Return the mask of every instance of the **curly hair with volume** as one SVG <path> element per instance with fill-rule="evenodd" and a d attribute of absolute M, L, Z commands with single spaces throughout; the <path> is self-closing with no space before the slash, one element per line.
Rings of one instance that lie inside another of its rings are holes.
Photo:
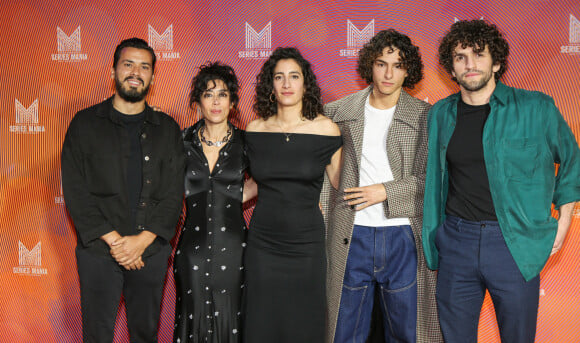
<path fill-rule="evenodd" d="M 382 55 L 385 48 L 391 48 L 387 51 L 392 52 L 398 49 L 402 67 L 406 69 L 408 75 L 405 79 L 402 86 L 411 89 L 423 78 L 423 65 L 418 47 L 412 44 L 411 39 L 407 36 L 398 32 L 393 29 L 389 29 L 378 32 L 368 43 L 367 42 L 359 52 L 357 72 L 370 85 L 373 81 L 373 66 L 377 58 Z"/>
<path fill-rule="evenodd" d="M 256 115 L 264 119 L 274 116 L 277 112 L 277 102 L 272 102 L 270 98 L 273 93 L 274 87 L 273 79 L 274 75 L 274 69 L 279 61 L 288 59 L 293 60 L 300 66 L 304 81 L 304 93 L 302 101 L 302 116 L 307 119 L 312 120 L 319 114 L 324 112 L 321 99 L 321 92 L 316 80 L 316 77 L 312 70 L 311 65 L 300 53 L 298 49 L 291 47 L 278 47 L 273 52 L 269 58 L 263 65 L 260 72 L 257 76 L 256 92 L 254 100 L 253 109 Z"/>
<path fill-rule="evenodd" d="M 507 66 L 507 60 L 509 53 L 509 45 L 501 33 L 494 24 L 490 24 L 482 20 L 475 20 L 467 21 L 457 21 L 452 25 L 449 32 L 444 36 L 439 47 L 439 62 L 450 75 L 453 70 L 453 62 L 455 49 L 459 44 L 464 49 L 470 46 L 477 53 L 484 51 L 486 47 L 488 48 L 494 65 L 500 65 L 499 69 L 494 75 L 495 81 L 499 80 L 506 70 Z M 452 80 L 457 80 L 454 76 Z"/>
<path fill-rule="evenodd" d="M 193 78 L 189 98 L 189 104 L 191 108 L 196 103 L 200 103 L 202 94 L 207 90 L 216 87 L 214 80 L 221 80 L 227 88 L 233 108 L 236 109 L 239 101 L 238 91 L 239 87 L 238 80 L 232 67 L 228 66 L 217 61 L 213 63 L 209 62 L 199 67 L 199 73 Z"/>

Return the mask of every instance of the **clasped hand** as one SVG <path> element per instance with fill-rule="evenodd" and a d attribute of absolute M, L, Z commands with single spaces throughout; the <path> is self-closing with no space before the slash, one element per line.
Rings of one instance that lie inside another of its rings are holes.
<path fill-rule="evenodd" d="M 114 241 L 111 245 L 110 253 L 117 262 L 127 270 L 138 270 L 145 266 L 142 260 L 142 255 L 146 247 L 138 237 L 137 235 L 131 235 L 129 236 L 124 236 Z"/>
<path fill-rule="evenodd" d="M 142 257 L 142 255 L 145 250 L 155 239 L 156 235 L 148 231 L 144 231 L 136 235 L 121 236 L 115 231 L 110 233 L 111 237 L 105 237 L 110 249 L 111 256 L 115 259 L 115 261 L 128 270 L 138 270 L 144 267 L 144 263 Z"/>

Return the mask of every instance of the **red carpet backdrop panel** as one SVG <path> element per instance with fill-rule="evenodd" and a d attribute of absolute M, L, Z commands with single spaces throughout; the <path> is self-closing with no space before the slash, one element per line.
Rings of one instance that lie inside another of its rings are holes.
<path fill-rule="evenodd" d="M 411 1 L 279 0 L 205 1 L 58 1 L 20 0 L 2 2 L 0 28 L 0 290 L 0 342 L 81 342 L 81 316 L 75 254 L 75 233 L 64 206 L 61 186 L 60 151 L 66 129 L 75 112 L 105 99 L 114 92 L 110 74 L 114 48 L 122 39 L 135 36 L 145 39 L 155 49 L 158 59 L 154 84 L 147 101 L 161 108 L 185 128 L 199 119 L 187 105 L 190 83 L 199 66 L 207 61 L 219 60 L 233 66 L 241 82 L 239 112 L 231 120 L 242 129 L 256 116 L 252 111 L 255 77 L 265 59 L 277 46 L 296 46 L 313 65 L 326 104 L 366 86 L 355 71 L 357 52 L 366 41 L 381 29 L 393 28 L 408 35 L 420 48 L 425 66 L 425 77 L 411 94 L 432 103 L 458 91 L 458 87 L 438 64 L 437 50 L 440 39 L 456 20 L 483 18 L 497 25 L 510 43 L 509 65 L 504 80 L 507 85 L 545 92 L 552 96 L 578 139 L 580 134 L 580 3 L 576 0 L 542 1 L 509 0 L 467 1 L 419 0 Z M 577 318 L 580 307 L 580 209 L 578 205 L 565 246 L 560 253 L 550 259 L 542 274 L 537 342 L 580 342 L 580 325 Z M 171 342 L 175 293 L 172 274 L 168 273 L 159 332 L 160 342 Z M 481 342 L 500 342 L 490 299 L 486 298 L 481 318 L 479 337 Z M 128 342 L 123 305 L 120 306 L 114 342 Z"/>

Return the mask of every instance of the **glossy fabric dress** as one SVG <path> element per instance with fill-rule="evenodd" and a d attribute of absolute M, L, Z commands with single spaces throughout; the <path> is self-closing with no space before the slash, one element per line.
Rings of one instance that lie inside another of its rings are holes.
<path fill-rule="evenodd" d="M 245 322 L 244 338 L 246 343 L 280 343 L 287 342 L 316 343 L 324 341 L 326 318 L 326 299 L 325 292 L 326 262 L 324 222 L 318 205 L 325 169 L 333 154 L 342 144 L 341 137 L 306 134 L 292 134 L 287 137 L 282 133 L 246 132 L 246 147 L 252 176 L 258 184 L 258 199 L 251 221 L 245 258 L 246 274 Z"/>
<path fill-rule="evenodd" d="M 186 199 L 186 219 L 175 254 L 174 267 L 176 286 L 176 300 L 174 342 L 199 342 L 222 343 L 239 342 L 241 338 L 241 296 L 243 289 L 243 274 L 242 257 L 245 244 L 246 230 L 242 214 L 242 190 L 244 173 L 247 166 L 243 150 L 243 132 L 233 126 L 232 138 L 220 151 L 216 164 L 211 173 L 197 133 L 203 122 L 198 123 L 182 132 L 186 154 L 185 195 Z"/>

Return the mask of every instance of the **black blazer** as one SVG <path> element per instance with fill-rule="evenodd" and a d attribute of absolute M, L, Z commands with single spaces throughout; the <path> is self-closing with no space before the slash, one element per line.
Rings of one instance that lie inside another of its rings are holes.
<path fill-rule="evenodd" d="M 109 255 L 109 249 L 106 243 L 98 238 L 116 229 L 122 236 L 136 234 L 143 230 L 151 231 L 159 237 L 144 251 L 144 256 L 154 253 L 163 245 L 168 244 L 176 232 L 175 228 L 182 208 L 183 194 L 184 153 L 179 125 L 165 113 L 155 111 L 146 105 L 144 122 L 141 135 L 142 165 L 142 188 L 136 218 L 136 228 L 129 224 L 129 215 L 130 207 L 128 203 L 126 172 L 130 148 L 127 143 L 126 131 L 117 117 L 113 116 L 112 97 L 103 102 L 78 112 L 71 121 L 64 140 L 61 158 L 63 195 L 77 234 L 78 248 L 85 248 L 101 254 Z"/>

